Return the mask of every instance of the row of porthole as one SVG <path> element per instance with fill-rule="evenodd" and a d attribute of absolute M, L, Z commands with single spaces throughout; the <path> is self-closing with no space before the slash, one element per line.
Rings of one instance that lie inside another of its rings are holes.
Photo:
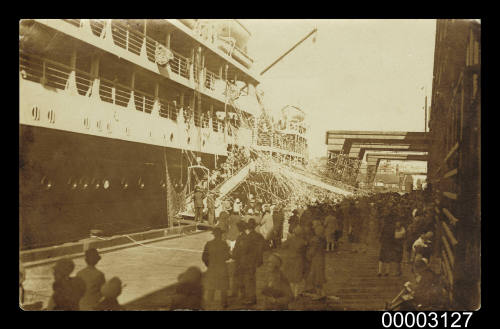
<path fill-rule="evenodd" d="M 72 190 L 89 190 L 91 189 L 98 190 L 102 187 L 105 191 L 111 187 L 111 183 L 109 179 L 104 179 L 100 180 L 95 178 L 89 181 L 90 180 L 82 178 L 78 180 L 71 178 L 67 182 L 67 186 Z M 46 190 L 50 190 L 55 186 L 54 181 L 46 176 L 45 176 L 40 180 L 40 185 L 43 186 Z M 129 188 L 129 181 L 123 178 L 120 182 L 121 189 L 125 190 Z M 137 182 L 137 187 L 140 189 L 144 189 L 146 185 L 145 184 L 143 179 L 140 176 Z M 160 188 L 166 188 L 166 184 L 164 180 L 160 180 Z"/>

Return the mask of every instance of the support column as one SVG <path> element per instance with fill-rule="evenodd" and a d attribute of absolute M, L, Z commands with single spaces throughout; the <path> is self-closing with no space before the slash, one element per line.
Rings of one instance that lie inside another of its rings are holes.
<path fill-rule="evenodd" d="M 171 32 L 167 33 L 165 42 L 166 48 L 171 49 L 171 33 L 169 33 Z"/>
<path fill-rule="evenodd" d="M 152 110 L 151 115 L 159 116 L 160 112 L 160 108 L 159 91 L 159 83 L 157 82 L 156 81 L 154 95 L 155 98 Z"/>
<path fill-rule="evenodd" d="M 99 98 L 100 80 L 99 73 L 100 57 L 98 54 L 94 54 L 92 57 L 90 73 L 93 80 L 92 84 L 87 93 L 87 97 L 88 96 L 95 98 Z"/>
<path fill-rule="evenodd" d="M 70 66 L 72 70 L 68 77 L 65 90 L 71 94 L 76 94 L 78 93 L 76 83 L 76 67 L 77 53 L 76 49 L 73 44 L 72 47 L 72 51 L 70 61 Z"/>
<path fill-rule="evenodd" d="M 135 110 L 135 91 L 134 93 L 135 85 L 135 81 L 136 73 L 137 72 L 133 71 L 131 76 L 130 85 L 131 92 L 129 102 L 127 108 L 131 110 Z M 113 94 L 113 100 L 114 98 L 114 93 Z M 113 87 L 113 92 L 114 92 L 114 88 Z"/>

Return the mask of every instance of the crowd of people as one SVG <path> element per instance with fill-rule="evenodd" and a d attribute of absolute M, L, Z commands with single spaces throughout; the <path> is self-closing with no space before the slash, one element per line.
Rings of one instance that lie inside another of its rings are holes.
<path fill-rule="evenodd" d="M 178 288 L 167 308 L 203 309 L 204 294 L 209 303 L 213 302 L 216 291 L 220 293 L 221 308 L 228 307 L 228 297 L 248 308 L 257 303 L 257 270 L 264 265 L 265 287 L 260 291 L 265 309 L 287 309 L 290 303 L 304 296 L 319 300 L 328 298 L 325 285 L 329 279 L 325 274 L 326 254 L 338 251 L 344 243 L 356 247 L 351 251 L 363 253 L 369 248 L 379 247 L 378 271 L 374 276 L 402 275 L 402 263 L 406 266 L 406 271 L 415 277 L 403 304 L 425 309 L 445 303 L 443 285 L 430 266 L 435 251 L 433 211 L 434 205 L 424 190 L 402 195 L 398 193 L 380 193 L 367 196 L 357 196 L 340 199 L 337 195 L 325 193 L 321 199 L 309 198 L 290 202 L 274 199 L 269 202 L 251 194 L 243 201 L 238 198 L 224 200 L 218 218 L 212 217 L 211 222 L 214 239 L 206 243 L 201 258 L 207 269 L 203 283 L 203 274 L 199 268 L 191 267 L 179 277 Z M 118 277 L 106 281 L 104 274 L 95 267 L 101 258 L 94 248 L 85 252 L 86 267 L 73 277 L 74 263 L 69 259 L 60 259 L 54 267 L 53 293 L 47 309 L 114 310 L 122 309 L 117 300 L 123 286 Z"/>

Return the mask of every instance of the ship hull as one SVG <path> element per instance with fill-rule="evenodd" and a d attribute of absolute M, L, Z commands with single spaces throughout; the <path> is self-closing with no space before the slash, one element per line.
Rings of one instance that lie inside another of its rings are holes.
<path fill-rule="evenodd" d="M 215 164 L 214 155 L 202 153 L 196 155 L 187 153 L 177 149 L 82 134 L 26 125 L 20 125 L 20 186 L 19 194 L 20 218 L 20 241 L 21 249 L 30 249 L 74 241 L 88 237 L 92 230 L 100 230 L 107 235 L 135 232 L 169 226 L 169 219 L 167 213 L 167 167 L 170 181 L 173 185 L 179 182 L 186 183 L 187 166 L 193 161 L 193 156 L 200 157 L 204 165 L 212 169 Z"/>

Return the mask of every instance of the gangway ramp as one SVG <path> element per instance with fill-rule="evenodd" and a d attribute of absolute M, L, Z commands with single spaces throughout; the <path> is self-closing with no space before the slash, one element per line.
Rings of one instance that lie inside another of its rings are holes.
<path fill-rule="evenodd" d="M 221 208 L 221 201 L 225 196 L 229 194 L 237 188 L 241 183 L 245 181 L 251 171 L 255 171 L 255 163 L 252 161 L 246 165 L 238 170 L 234 175 L 227 179 L 219 185 L 215 187 L 212 191 L 220 193 L 219 194 L 215 201 L 216 207 L 216 215 L 220 214 Z M 186 198 L 186 210 L 178 215 L 184 217 L 194 217 L 193 193 Z M 203 202 L 206 206 L 206 197 Z"/>

